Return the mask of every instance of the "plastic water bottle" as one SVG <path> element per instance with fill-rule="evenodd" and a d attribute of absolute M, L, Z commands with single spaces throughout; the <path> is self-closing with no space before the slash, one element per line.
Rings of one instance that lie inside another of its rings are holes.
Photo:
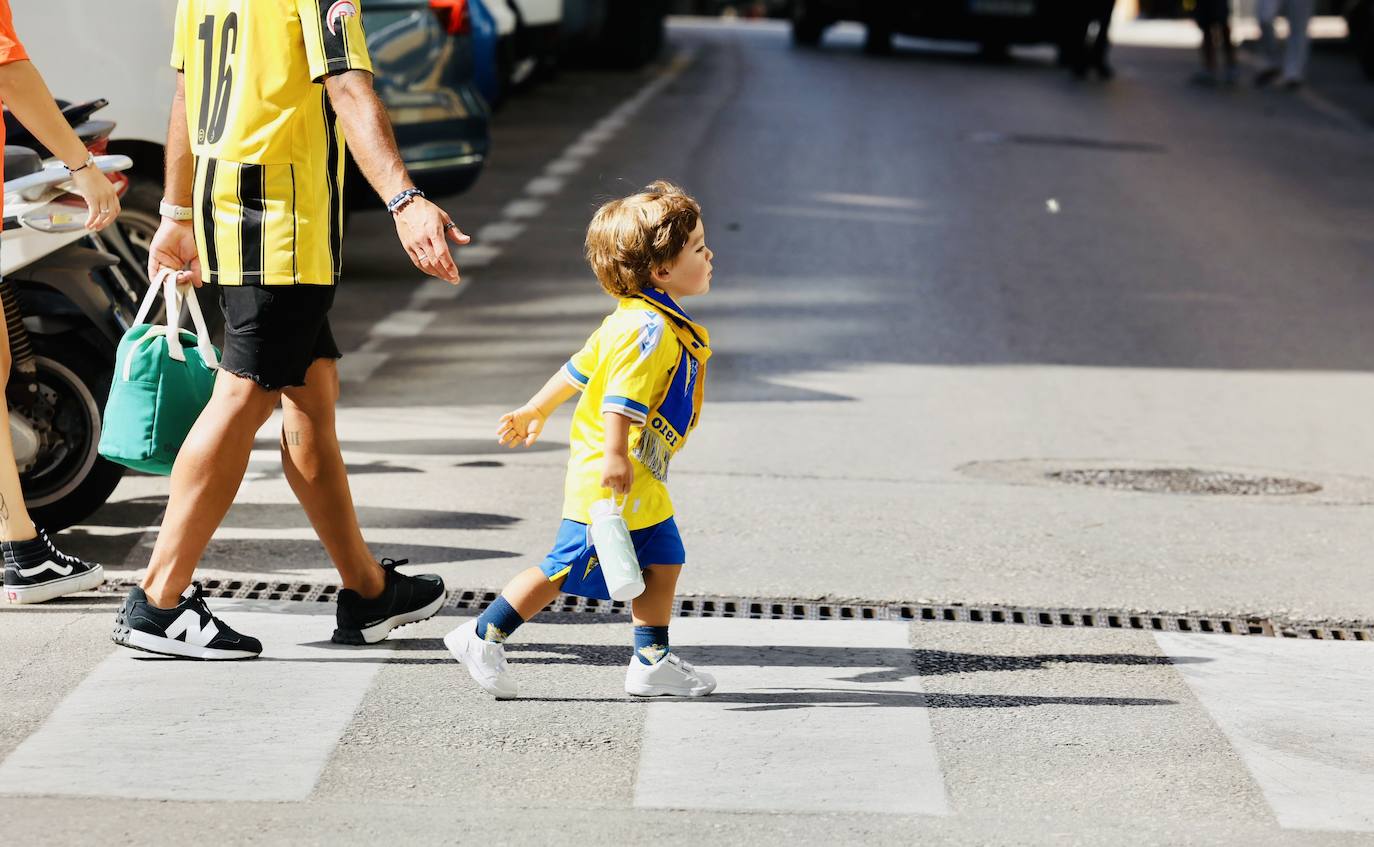
<path fill-rule="evenodd" d="M 626 601 L 636 598 L 644 591 L 645 586 L 631 535 L 622 516 L 622 505 L 617 505 L 612 498 L 594 502 L 590 508 L 590 533 L 603 577 L 610 596 L 613 600 Z"/>

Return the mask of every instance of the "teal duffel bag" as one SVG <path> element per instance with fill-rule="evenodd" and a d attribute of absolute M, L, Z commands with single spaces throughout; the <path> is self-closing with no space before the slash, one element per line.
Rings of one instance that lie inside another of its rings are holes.
<path fill-rule="evenodd" d="M 98 453 L 111 461 L 147 473 L 169 475 L 179 450 L 194 423 L 210 399 L 219 363 L 218 351 L 212 346 L 196 296 L 188 283 L 179 292 L 174 271 L 163 270 L 147 291 L 133 326 L 125 333 L 118 347 L 109 398 L 106 405 Z M 145 323 L 160 289 L 166 302 L 167 324 Z M 196 332 L 179 329 L 183 301 L 190 313 Z"/>

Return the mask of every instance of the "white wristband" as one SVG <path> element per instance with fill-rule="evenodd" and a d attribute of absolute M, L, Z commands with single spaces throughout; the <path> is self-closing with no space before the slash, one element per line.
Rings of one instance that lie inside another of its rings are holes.
<path fill-rule="evenodd" d="M 161 216 L 176 221 L 189 221 L 193 219 L 193 209 L 189 207 L 174 205 L 164 200 L 160 202 L 159 211 Z"/>

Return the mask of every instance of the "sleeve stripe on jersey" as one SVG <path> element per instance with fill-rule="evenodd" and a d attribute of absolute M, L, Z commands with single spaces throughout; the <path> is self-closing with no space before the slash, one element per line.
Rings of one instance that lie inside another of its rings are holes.
<path fill-rule="evenodd" d="M 576 388 L 580 390 L 585 388 L 589 381 L 589 378 L 576 369 L 571 361 L 566 363 L 562 372 L 565 378 Z"/>
<path fill-rule="evenodd" d="M 629 398 L 618 396 L 608 396 L 603 399 L 601 409 L 602 413 L 611 412 L 625 415 L 638 423 L 644 423 L 647 418 L 648 407 Z"/>
<path fill-rule="evenodd" d="M 336 0 L 318 0 L 320 19 L 318 31 L 320 36 L 322 54 L 326 60 L 326 66 L 330 71 L 348 67 L 348 56 L 346 39 L 347 35 L 347 28 L 343 20 L 339 21 L 340 33 L 331 35 L 330 30 L 329 13 Z"/>

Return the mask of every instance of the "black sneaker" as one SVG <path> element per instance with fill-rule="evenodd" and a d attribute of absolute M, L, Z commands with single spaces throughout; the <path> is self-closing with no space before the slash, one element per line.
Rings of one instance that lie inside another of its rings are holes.
<path fill-rule="evenodd" d="M 431 574 L 408 576 L 395 571 L 396 566 L 407 564 L 408 560 L 395 561 L 384 558 L 381 563 L 385 572 L 386 584 L 381 596 L 368 600 L 349 588 L 339 592 L 336 615 L 337 626 L 332 638 L 333 643 L 356 645 L 372 644 L 383 640 L 392 631 L 403 626 L 428 619 L 437 613 L 445 601 L 445 587 L 441 577 Z"/>
<path fill-rule="evenodd" d="M 77 592 L 93 590 L 104 582 L 102 565 L 87 562 L 57 550 L 45 532 L 40 529 L 36 538 L 18 542 L 0 542 L 4 563 L 3 585 L 5 598 L 11 603 L 22 604 L 39 603 Z"/>
<path fill-rule="evenodd" d="M 177 606 L 169 610 L 160 609 L 149 602 L 145 592 L 139 587 L 132 588 L 117 616 L 112 639 L 116 644 L 156 654 L 203 660 L 236 660 L 257 658 L 263 649 L 259 639 L 239 634 L 211 613 L 204 600 L 202 587 L 196 582 L 186 590 Z"/>

